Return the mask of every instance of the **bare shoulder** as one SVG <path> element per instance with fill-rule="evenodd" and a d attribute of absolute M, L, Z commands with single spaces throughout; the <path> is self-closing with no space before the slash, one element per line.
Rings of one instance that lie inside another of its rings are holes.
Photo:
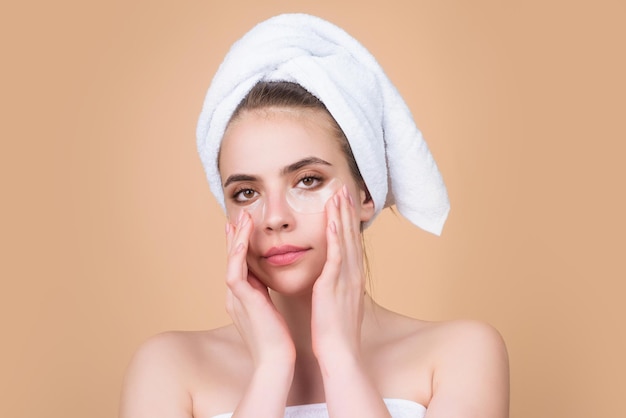
<path fill-rule="evenodd" d="M 500 333 L 492 326 L 484 322 L 473 320 L 460 320 L 433 322 L 398 316 L 401 318 L 394 321 L 395 326 L 390 328 L 397 329 L 395 338 L 397 342 L 413 352 L 418 352 L 428 357 L 437 365 L 453 363 L 462 359 L 474 361 L 486 360 L 508 361 L 505 343 Z"/>
<path fill-rule="evenodd" d="M 502 336 L 493 326 L 483 322 L 472 320 L 461 320 L 434 322 L 410 318 L 384 309 L 378 311 L 379 325 L 376 329 L 381 331 L 371 333 L 377 338 L 375 347 L 379 347 L 378 353 L 382 353 L 375 364 L 382 364 L 379 380 L 385 382 L 391 381 L 395 384 L 384 387 L 389 395 L 399 394 L 427 406 L 429 418 L 450 417 L 463 417 L 504 418 L 508 416 L 509 388 L 508 355 Z"/>
<path fill-rule="evenodd" d="M 432 397 L 429 407 L 429 412 L 432 417 L 445 416 L 489 417 L 500 418 L 508 417 L 509 393 L 509 371 L 507 350 L 501 334 L 492 326 L 483 322 L 470 320 L 459 320 L 433 323 L 422 330 L 431 342 L 433 368 Z"/>
<path fill-rule="evenodd" d="M 188 368 L 195 369 L 201 365 L 206 365 L 237 345 L 237 339 L 229 326 L 212 330 L 200 331 L 169 331 L 152 336 L 141 344 L 134 355 L 129 368 L 129 373 L 136 369 L 141 370 L 146 367 L 154 372 L 176 374 L 184 373 Z"/>
<path fill-rule="evenodd" d="M 142 343 L 135 353 L 127 369 L 122 392 L 121 407 L 121 417 L 158 417 L 162 416 L 177 417 L 193 417 L 193 402 L 194 392 L 198 390 L 200 384 L 207 384 L 220 378 L 219 364 L 224 358 L 224 354 L 232 351 L 238 344 L 234 333 L 227 327 L 206 331 L 174 331 L 162 333 L 154 336 Z"/>
<path fill-rule="evenodd" d="M 401 346 L 414 353 L 418 352 L 422 355 L 427 356 L 437 362 L 448 362 L 448 356 L 456 357 L 459 353 L 463 353 L 463 357 L 474 356 L 485 356 L 492 359 L 494 354 L 506 358 L 506 349 L 504 341 L 499 332 L 492 326 L 484 322 L 473 320 L 464 320 L 442 321 L 437 322 L 420 320 L 404 316 L 384 309 L 384 314 L 378 316 L 384 320 L 380 323 L 386 332 L 378 334 L 383 337 L 383 342 Z"/>
<path fill-rule="evenodd" d="M 434 322 L 423 328 L 423 332 L 430 335 L 436 345 L 442 360 L 446 362 L 450 361 L 449 355 L 456 359 L 461 354 L 469 360 L 478 361 L 487 359 L 496 360 L 506 360 L 506 347 L 503 339 L 500 333 L 492 326 L 484 322 L 473 320 L 453 320 L 455 321 Z"/>

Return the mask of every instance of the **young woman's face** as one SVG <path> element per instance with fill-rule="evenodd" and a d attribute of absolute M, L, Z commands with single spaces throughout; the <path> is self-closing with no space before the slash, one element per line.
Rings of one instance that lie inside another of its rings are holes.
<path fill-rule="evenodd" d="M 357 188 L 337 139 L 333 135 L 328 115 L 318 110 L 272 109 L 244 111 L 228 128 L 222 142 L 219 164 L 228 218 L 234 224 L 242 210 L 249 212 L 254 224 L 247 257 L 249 269 L 269 287 L 281 293 L 294 294 L 310 290 L 316 278 L 320 275 L 326 259 L 326 217 L 323 206 L 345 184 L 354 199 L 357 215 L 362 222 L 368 220 L 373 209 L 371 202 L 364 203 L 365 193 Z"/>

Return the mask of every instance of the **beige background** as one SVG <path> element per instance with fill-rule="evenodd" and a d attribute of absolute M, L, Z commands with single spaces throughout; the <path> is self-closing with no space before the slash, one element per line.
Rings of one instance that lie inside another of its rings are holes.
<path fill-rule="evenodd" d="M 624 297 L 625 178 L 625 8 L 622 1 L 527 1 L 390 1 L 384 2 L 342 1 L 112 1 L 40 1 L 2 5 L 0 27 L 1 169 L 0 409 L 1 417 L 116 417 L 120 383 L 130 356 L 141 341 L 160 330 L 212 328 L 228 320 L 223 308 L 223 218 L 211 196 L 195 150 L 194 128 L 205 90 L 228 46 L 258 21 L 282 11 L 304 11 L 320 15 L 347 29 L 375 54 L 407 100 L 427 138 L 449 188 L 453 208 L 442 238 L 430 236 L 387 212 L 367 234 L 374 276 L 374 296 L 387 307 L 424 319 L 475 318 L 493 323 L 502 333 L 509 347 L 512 377 L 511 418 L 626 417 Z"/>

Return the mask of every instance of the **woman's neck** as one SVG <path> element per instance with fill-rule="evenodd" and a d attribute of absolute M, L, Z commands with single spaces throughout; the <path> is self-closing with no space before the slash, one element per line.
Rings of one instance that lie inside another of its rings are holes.
<path fill-rule="evenodd" d="M 270 291 L 271 298 L 277 309 L 283 317 L 289 329 L 296 348 L 298 357 L 305 358 L 313 355 L 312 349 L 311 328 L 312 293 L 305 293 L 297 295 L 285 295 Z M 385 310 L 379 306 L 366 294 L 364 297 L 364 315 L 362 329 L 362 336 L 365 341 L 368 341 L 368 334 L 376 333 L 380 332 L 380 327 L 378 323 L 378 315 L 382 314 Z"/>
<path fill-rule="evenodd" d="M 270 295 L 277 309 L 283 317 L 289 329 L 299 357 L 304 357 L 309 355 L 313 355 L 311 345 L 311 307 L 312 309 L 311 293 L 305 293 L 297 295 L 285 295 L 270 291 Z"/>

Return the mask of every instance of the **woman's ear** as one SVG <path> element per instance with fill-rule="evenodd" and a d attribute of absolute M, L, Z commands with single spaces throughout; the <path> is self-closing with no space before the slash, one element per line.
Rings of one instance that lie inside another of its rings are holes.
<path fill-rule="evenodd" d="M 368 192 L 364 190 L 359 190 L 359 201 L 361 210 L 360 213 L 360 222 L 368 222 L 373 216 L 375 212 L 374 204 L 373 200 Z"/>

